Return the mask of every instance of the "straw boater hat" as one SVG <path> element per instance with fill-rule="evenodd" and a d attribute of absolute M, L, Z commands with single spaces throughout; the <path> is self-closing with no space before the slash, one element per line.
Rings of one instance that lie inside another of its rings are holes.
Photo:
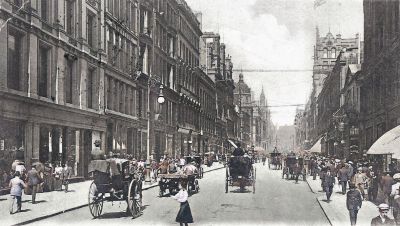
<path fill-rule="evenodd" d="M 397 173 L 393 175 L 393 179 L 396 180 L 400 180 L 400 173 Z"/>

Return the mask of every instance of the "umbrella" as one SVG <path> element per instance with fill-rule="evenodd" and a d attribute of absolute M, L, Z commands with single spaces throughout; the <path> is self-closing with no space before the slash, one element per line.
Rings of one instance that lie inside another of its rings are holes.
<path fill-rule="evenodd" d="M 232 140 L 228 140 L 229 143 L 235 148 L 237 148 L 237 146 Z"/>

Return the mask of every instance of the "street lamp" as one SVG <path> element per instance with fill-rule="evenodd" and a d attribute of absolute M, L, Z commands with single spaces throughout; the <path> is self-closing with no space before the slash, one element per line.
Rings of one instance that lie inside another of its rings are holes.
<path fill-rule="evenodd" d="M 163 93 L 163 85 L 160 85 L 160 92 L 157 100 L 159 104 L 163 104 L 165 101 L 165 99 Z"/>

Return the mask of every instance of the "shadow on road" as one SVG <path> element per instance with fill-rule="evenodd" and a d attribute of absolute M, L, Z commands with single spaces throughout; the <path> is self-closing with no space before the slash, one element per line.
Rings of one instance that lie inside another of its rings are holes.
<path fill-rule="evenodd" d="M 36 204 L 41 203 L 47 202 L 47 200 L 40 200 L 35 202 Z"/>
<path fill-rule="evenodd" d="M 108 212 L 110 213 L 105 213 L 100 216 L 99 218 L 102 219 L 112 219 L 121 218 L 125 218 L 131 216 L 128 213 L 124 212 Z"/>
<path fill-rule="evenodd" d="M 231 193 L 250 193 L 253 191 L 247 190 L 243 191 L 239 191 L 241 190 L 239 189 L 235 190 L 229 192 Z"/>

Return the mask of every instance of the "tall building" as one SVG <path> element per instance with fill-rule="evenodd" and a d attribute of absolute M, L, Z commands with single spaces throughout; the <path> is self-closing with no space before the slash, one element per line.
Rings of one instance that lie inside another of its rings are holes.
<path fill-rule="evenodd" d="M 201 150 L 201 131 L 208 131 L 210 138 L 214 133 L 216 105 L 211 105 L 207 102 L 215 97 L 215 81 L 205 77 L 200 67 L 200 39 L 202 35 L 200 22 L 184 0 L 127 0 L 87 1 L 65 0 L 60 1 L 30 1 L 24 4 L 20 1 L 2 1 L 0 20 L 2 25 L 9 17 L 13 17 L 0 32 L 0 49 L 3 54 L 0 79 L 0 101 L 3 107 L 0 113 L 0 157 L 9 162 L 13 161 L 15 150 L 24 150 L 27 165 L 36 160 L 43 162 L 64 161 L 73 167 L 75 176 L 86 177 L 90 154 L 96 140 L 102 140 L 101 150 L 133 155 L 137 158 L 147 158 L 147 149 L 157 161 L 163 155 L 175 156 Z M 200 127 L 201 111 L 208 116 L 208 128 Z M 230 63 L 225 72 L 218 76 L 229 78 L 232 66 Z M 162 90 L 165 100 L 163 104 L 158 103 L 157 98 Z M 200 88 L 208 93 L 207 97 L 200 97 Z"/>
<path fill-rule="evenodd" d="M 307 119 L 306 126 L 307 130 L 306 131 L 307 145 L 312 145 L 316 143 L 321 136 L 318 130 L 318 119 L 320 113 L 318 110 L 318 101 L 320 94 L 329 75 L 335 66 L 337 58 L 342 50 L 358 48 L 361 53 L 363 50 L 358 33 L 354 38 L 342 38 L 341 34 L 334 35 L 329 31 L 325 37 L 321 37 L 318 28 L 316 28 L 316 43 L 314 47 L 313 83 L 311 95 L 310 95 L 305 112 L 305 116 Z"/>
<path fill-rule="evenodd" d="M 360 127 L 361 149 L 365 152 L 380 137 L 386 132 L 400 124 L 400 108 L 398 104 L 400 100 L 400 74 L 398 68 L 400 63 L 400 59 L 397 53 L 399 50 L 399 25 L 399 1 L 380 1 L 364 0 L 364 28 L 365 46 L 364 61 L 361 74 L 362 81 L 361 90 L 361 115 L 363 122 Z"/>
<path fill-rule="evenodd" d="M 204 32 L 202 38 L 201 44 L 202 44 L 200 59 L 206 74 L 215 84 L 215 107 L 216 111 L 215 130 L 215 138 L 211 147 L 214 152 L 225 153 L 230 150 L 231 146 L 227 140 L 235 134 L 231 130 L 235 128 L 234 120 L 237 118 L 236 114 L 234 110 L 233 95 L 234 85 L 232 77 L 232 72 L 233 66 L 231 58 L 226 53 L 225 48 L 225 44 L 221 43 L 219 34 L 211 32 Z"/>

